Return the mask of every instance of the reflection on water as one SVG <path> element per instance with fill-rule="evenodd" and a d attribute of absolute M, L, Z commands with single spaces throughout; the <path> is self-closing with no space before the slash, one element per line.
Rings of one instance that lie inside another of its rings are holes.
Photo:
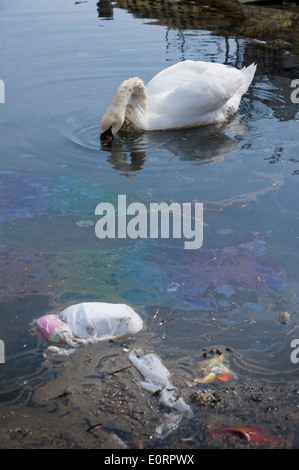
<path fill-rule="evenodd" d="M 135 146 L 142 148 L 142 143 L 144 148 L 165 150 L 169 161 L 173 158 L 178 158 L 181 160 L 193 162 L 198 165 L 205 164 L 213 164 L 221 161 L 229 154 L 237 150 L 240 146 L 240 141 L 229 136 L 229 131 L 233 135 L 246 135 L 246 126 L 242 124 L 237 115 L 230 124 L 222 124 L 211 126 L 207 126 L 200 129 L 190 129 L 182 131 L 171 132 L 167 131 L 161 132 L 156 131 L 151 133 L 145 134 L 142 138 L 132 140 L 130 137 L 125 140 L 126 147 L 132 158 L 139 154 L 143 162 L 145 161 L 146 152 L 140 153 L 133 150 Z M 113 148 L 111 152 L 111 157 L 109 161 L 114 163 L 116 169 L 120 169 L 118 162 L 119 154 L 118 149 Z M 141 167 L 135 169 L 138 171 Z"/>
<path fill-rule="evenodd" d="M 290 102 L 291 81 L 298 77 L 299 65 L 296 47 L 298 16 L 293 7 L 241 5 L 228 2 L 182 2 L 110 1 L 62 3 L 58 0 L 25 3 L 19 0 L 1 5 L 0 26 L 4 36 L 0 48 L 1 77 L 6 83 L 7 103 L 0 106 L 1 153 L 0 158 L 0 226 L 1 292 L 0 337 L 6 343 L 7 363 L 1 366 L 1 402 L 39 406 L 38 391 L 77 373 L 75 366 L 43 362 L 44 340 L 28 331 L 33 317 L 70 303 L 97 300 L 130 303 L 145 314 L 145 330 L 129 342 L 156 349 L 163 359 L 167 359 L 184 392 L 204 349 L 214 345 L 233 347 L 230 364 L 237 376 L 236 391 L 243 397 L 242 380 L 252 380 L 253 386 L 264 386 L 278 380 L 297 381 L 295 366 L 290 361 L 290 341 L 296 337 L 299 286 L 298 267 L 298 104 Z M 258 61 L 258 69 L 254 82 L 242 101 L 238 115 L 226 123 L 181 131 L 119 133 L 111 150 L 101 149 L 99 138 L 101 117 L 121 81 L 131 76 L 139 76 L 147 83 L 157 72 L 177 61 L 189 59 L 216 61 L 239 67 Z M 99 202 L 110 202 L 116 206 L 118 194 L 126 194 L 128 202 L 202 202 L 204 206 L 204 243 L 201 250 L 185 251 L 177 240 L 125 239 L 97 239 L 94 229 L 97 219 L 94 212 Z M 195 420 L 190 424 L 198 446 L 208 443 L 206 435 L 201 433 L 204 422 L 209 428 L 211 416 L 195 410 Z M 163 320 L 174 309 L 170 319 L 153 332 L 148 328 L 158 308 Z M 91 353 L 110 356 L 119 347 L 119 343 L 106 345 Z M 225 419 L 240 412 L 230 413 L 232 402 L 212 416 Z M 290 325 L 281 325 L 277 320 L 280 311 L 290 312 Z M 256 408 L 247 408 L 249 401 L 247 395 L 243 401 L 248 418 L 257 417 Z M 73 361 L 84 364 L 87 353 L 81 350 Z M 175 435 L 162 445 L 180 442 Z M 259 419 L 273 423 L 277 417 L 265 419 L 261 412 Z M 190 430 L 187 425 L 180 436 L 186 438 Z M 90 378 L 96 373 L 88 361 Z M 58 409 L 51 409 L 56 419 Z"/>
<path fill-rule="evenodd" d="M 227 39 L 230 35 L 253 38 L 261 40 L 272 41 L 276 39 L 281 39 L 291 42 L 286 45 L 296 50 L 298 43 L 298 18 L 296 5 L 275 5 L 275 1 L 268 5 L 261 4 L 255 5 L 248 5 L 240 2 L 217 0 L 212 0 L 207 4 L 202 0 L 195 2 L 168 1 L 164 2 L 141 0 L 136 1 L 128 0 L 121 0 L 116 2 L 116 6 L 127 9 L 138 18 L 153 18 L 159 20 L 153 24 L 164 25 L 171 29 L 180 30 L 192 29 L 214 31 L 223 35 Z"/>
<path fill-rule="evenodd" d="M 99 18 L 106 19 L 106 20 L 113 19 L 113 6 L 111 1 L 109 0 L 102 0 L 97 3 L 97 9 Z"/>
<path fill-rule="evenodd" d="M 131 172 L 138 172 L 143 169 L 146 164 L 147 154 L 157 150 L 160 151 L 165 151 L 165 156 L 170 161 L 173 157 L 181 160 L 193 162 L 198 165 L 205 164 L 213 164 L 221 161 L 229 154 L 241 148 L 240 140 L 243 138 L 249 138 L 249 131 L 238 115 L 232 118 L 230 122 L 218 124 L 197 129 L 190 129 L 173 131 L 138 132 L 127 133 L 122 131 L 119 136 L 113 142 L 112 148 L 108 150 L 108 155 L 107 160 L 115 170 L 118 170 L 126 173 Z M 72 133 L 68 138 L 78 145 L 87 149 L 100 151 L 99 130 L 97 126 L 84 129 L 74 129 Z M 103 149 L 106 153 L 108 149 Z"/>

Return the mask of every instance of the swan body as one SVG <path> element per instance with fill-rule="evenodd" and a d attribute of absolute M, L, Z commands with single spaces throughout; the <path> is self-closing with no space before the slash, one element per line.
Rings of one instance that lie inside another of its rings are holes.
<path fill-rule="evenodd" d="M 237 111 L 242 97 L 252 82 L 256 69 L 255 63 L 241 70 L 221 64 L 187 60 L 164 69 L 159 73 L 145 86 L 142 80 L 138 77 L 130 78 L 122 83 L 115 94 L 111 103 L 101 121 L 101 141 L 108 145 L 119 130 L 144 130 L 148 131 L 187 128 L 210 124 L 222 121 L 228 118 Z"/>

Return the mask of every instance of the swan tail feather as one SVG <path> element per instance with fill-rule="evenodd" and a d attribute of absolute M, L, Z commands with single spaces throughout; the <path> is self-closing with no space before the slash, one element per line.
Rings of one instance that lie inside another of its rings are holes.
<path fill-rule="evenodd" d="M 247 67 L 243 67 L 242 71 L 244 76 L 244 80 L 242 84 L 239 89 L 240 93 L 241 91 L 241 96 L 246 93 L 254 77 L 256 71 L 257 65 L 258 64 L 253 63 Z"/>

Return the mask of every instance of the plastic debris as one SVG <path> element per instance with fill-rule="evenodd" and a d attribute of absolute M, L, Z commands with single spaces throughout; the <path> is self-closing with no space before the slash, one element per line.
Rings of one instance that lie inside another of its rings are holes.
<path fill-rule="evenodd" d="M 273 443 L 278 442 L 278 438 L 264 435 L 261 430 L 255 428 L 247 427 L 223 427 L 225 428 L 215 429 L 209 432 L 212 437 L 218 436 L 219 435 L 228 433 L 236 435 L 242 439 L 255 444 L 262 445 L 269 445 Z"/>
<path fill-rule="evenodd" d="M 216 379 L 223 382 L 226 382 L 236 377 L 234 373 L 228 368 L 228 364 L 223 354 L 221 354 L 212 358 L 204 360 L 199 362 L 200 376 L 195 378 L 194 381 L 196 383 L 207 383 L 212 382 Z"/>
<path fill-rule="evenodd" d="M 143 322 L 139 314 L 134 311 L 131 307 L 125 304 L 118 304 L 94 302 L 86 302 L 69 307 L 62 311 L 59 316 L 71 329 L 75 337 L 85 340 L 92 343 L 124 336 L 124 335 L 137 333 L 143 326 Z"/>
<path fill-rule="evenodd" d="M 161 361 L 159 357 L 155 354 L 149 354 L 141 356 L 138 351 L 133 351 L 129 354 L 129 358 L 133 364 L 140 372 L 146 380 L 141 382 L 141 386 L 152 393 L 157 393 L 159 390 L 160 402 L 167 406 L 171 407 L 183 412 L 190 410 L 190 406 L 186 404 L 182 398 L 178 398 L 175 392 L 174 386 L 170 383 L 169 378 L 171 374 Z"/>
<path fill-rule="evenodd" d="M 173 411 L 167 415 L 167 418 L 165 422 L 156 427 L 155 433 L 156 437 L 158 437 L 162 439 L 166 437 L 172 432 L 176 430 L 179 427 L 183 417 L 183 415 L 181 412 Z"/>
<path fill-rule="evenodd" d="M 71 330 L 66 323 L 65 323 L 56 315 L 52 314 L 50 315 L 46 315 L 42 317 L 35 321 L 38 328 L 48 341 L 56 343 L 61 343 L 73 344 L 73 334 Z"/>
<path fill-rule="evenodd" d="M 44 353 L 44 357 L 55 356 L 68 356 L 72 354 L 76 351 L 76 348 L 65 348 L 58 346 L 49 346 Z"/>
<path fill-rule="evenodd" d="M 182 397 L 179 397 L 169 379 L 171 375 L 169 371 L 163 364 L 158 356 L 154 354 L 141 355 L 140 351 L 133 351 L 129 354 L 129 358 L 133 364 L 139 371 L 141 373 L 145 380 L 141 382 L 141 386 L 152 393 L 159 395 L 159 403 L 176 410 L 168 414 L 166 422 L 156 428 L 156 435 L 160 437 L 165 437 L 170 432 L 178 427 L 184 415 L 189 415 L 191 409 L 189 405 L 185 403 Z"/>
<path fill-rule="evenodd" d="M 130 306 L 123 304 L 115 304 L 95 302 L 85 302 L 68 307 L 56 315 L 54 314 L 46 315 L 34 321 L 42 333 L 50 342 L 59 343 L 63 343 L 74 347 L 84 344 L 88 344 L 113 339 L 138 332 L 143 326 L 143 322 L 140 316 Z M 52 346 L 51 354 L 55 352 Z"/>

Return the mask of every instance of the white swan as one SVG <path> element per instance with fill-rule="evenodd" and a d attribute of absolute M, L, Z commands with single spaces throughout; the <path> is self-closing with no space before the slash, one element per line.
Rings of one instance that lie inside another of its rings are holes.
<path fill-rule="evenodd" d="M 113 138 L 120 129 L 127 130 L 159 130 L 187 128 L 223 121 L 236 112 L 239 106 L 240 101 L 253 79 L 256 69 L 255 63 L 241 70 L 221 64 L 187 60 L 168 67 L 159 73 L 145 86 L 142 80 L 136 77 L 125 80 L 120 86 L 114 96 L 112 102 L 101 121 L 101 141 L 103 145 L 110 146 Z"/>

